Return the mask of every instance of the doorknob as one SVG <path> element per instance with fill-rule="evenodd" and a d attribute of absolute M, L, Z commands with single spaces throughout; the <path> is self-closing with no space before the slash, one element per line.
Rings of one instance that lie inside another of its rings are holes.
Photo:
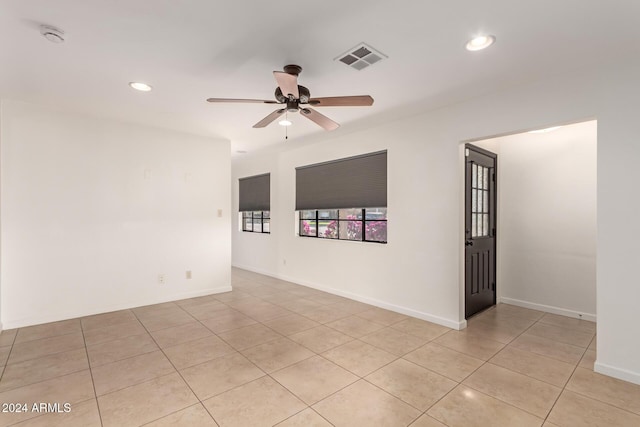
<path fill-rule="evenodd" d="M 473 246 L 473 241 L 469 240 L 468 239 L 465 243 L 465 246 Z"/>

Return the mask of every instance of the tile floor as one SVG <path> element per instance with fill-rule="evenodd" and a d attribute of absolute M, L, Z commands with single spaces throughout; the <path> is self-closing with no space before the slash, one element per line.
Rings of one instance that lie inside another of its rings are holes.
<path fill-rule="evenodd" d="M 233 292 L 120 311 L 3 332 L 0 337 L 0 404 L 27 403 L 29 412 L 0 413 L 0 426 L 227 426 L 455 426 L 640 426 L 640 386 L 596 374 L 592 369 L 595 358 L 595 324 L 507 305 L 499 305 L 470 320 L 467 330 L 458 331 L 276 279 L 241 270 L 233 270 Z M 31 411 L 33 403 L 70 403 L 69 413 L 43 413 Z"/>

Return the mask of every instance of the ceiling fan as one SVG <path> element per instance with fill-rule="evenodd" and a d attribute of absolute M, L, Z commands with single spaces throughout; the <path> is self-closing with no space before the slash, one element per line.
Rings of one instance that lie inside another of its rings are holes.
<path fill-rule="evenodd" d="M 374 100 L 370 95 L 354 96 L 346 96 L 315 98 L 310 98 L 310 92 L 306 87 L 298 85 L 297 79 L 302 69 L 299 65 L 286 65 L 282 71 L 273 71 L 278 86 L 275 91 L 275 100 L 244 99 L 210 98 L 206 101 L 213 103 L 217 102 L 238 103 L 259 103 L 284 105 L 284 108 L 279 108 L 255 124 L 253 128 L 264 128 L 286 112 L 300 112 L 302 116 L 314 122 L 326 130 L 333 130 L 339 127 L 339 124 L 313 109 L 306 107 L 310 105 L 315 107 L 336 106 L 371 106 Z"/>

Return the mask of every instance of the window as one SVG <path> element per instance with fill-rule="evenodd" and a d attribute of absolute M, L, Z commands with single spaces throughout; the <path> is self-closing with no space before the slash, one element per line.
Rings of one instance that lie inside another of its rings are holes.
<path fill-rule="evenodd" d="M 248 212 L 242 212 L 242 231 L 262 233 L 270 233 L 270 211 L 250 211 Z"/>
<path fill-rule="evenodd" d="M 299 235 L 303 237 L 313 237 L 329 239 L 376 242 L 387 243 L 387 151 L 382 151 L 333 161 L 296 168 L 296 209 L 299 213 Z"/>
<path fill-rule="evenodd" d="M 348 209 L 316 210 L 305 210 L 300 212 L 299 227 L 299 235 L 303 237 L 313 237 L 331 239 L 387 243 L 387 208 L 350 208 Z"/>
<path fill-rule="evenodd" d="M 258 175 L 239 179 L 239 210 L 241 214 L 241 230 L 247 232 L 266 233 L 270 233 L 270 174 L 266 174 Z"/>

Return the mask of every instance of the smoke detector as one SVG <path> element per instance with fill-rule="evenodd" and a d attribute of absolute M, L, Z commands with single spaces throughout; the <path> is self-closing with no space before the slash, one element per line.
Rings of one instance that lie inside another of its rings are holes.
<path fill-rule="evenodd" d="M 382 53 L 369 45 L 361 43 L 333 59 L 343 63 L 346 65 L 359 71 L 372 65 L 388 57 L 388 56 Z"/>
<path fill-rule="evenodd" d="M 49 41 L 53 43 L 62 43 L 65 41 L 64 36 L 64 31 L 58 29 L 54 27 L 46 25 L 40 25 L 40 31 L 41 35 Z"/>

